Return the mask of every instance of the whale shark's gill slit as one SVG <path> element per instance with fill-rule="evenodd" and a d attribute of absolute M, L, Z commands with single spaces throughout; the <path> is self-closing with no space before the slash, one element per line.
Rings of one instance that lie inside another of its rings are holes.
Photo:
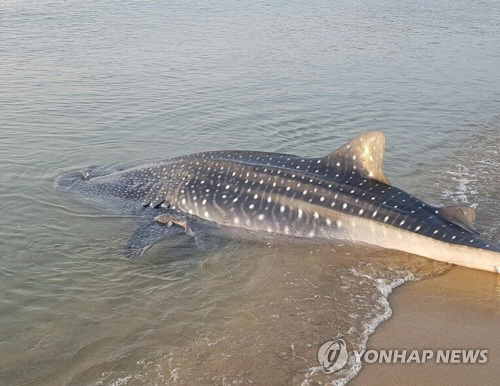
<path fill-rule="evenodd" d="M 150 202 L 146 202 L 142 204 L 142 207 L 145 208 L 150 208 L 157 209 L 162 206 L 167 209 L 169 209 L 171 205 L 170 204 L 166 205 L 162 205 L 166 203 L 166 199 L 161 199 L 163 200 L 159 200 Z"/>
<path fill-rule="evenodd" d="M 155 209 L 158 209 L 161 205 L 165 203 L 166 200 L 164 199 L 162 200 L 155 205 L 154 206 Z M 167 210 L 169 206 L 170 208 L 170 205 L 168 205 Z"/>

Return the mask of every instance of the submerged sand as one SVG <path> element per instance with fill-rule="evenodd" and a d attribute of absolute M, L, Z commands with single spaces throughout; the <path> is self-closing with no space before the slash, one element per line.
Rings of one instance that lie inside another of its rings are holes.
<path fill-rule="evenodd" d="M 489 349 L 488 362 L 484 364 L 437 364 L 432 360 L 423 364 L 364 364 L 360 374 L 349 384 L 356 385 L 379 385 L 396 384 L 400 385 L 425 384 L 429 385 L 498 384 L 498 369 L 500 365 L 500 275 L 454 266 L 448 273 L 435 278 L 406 284 L 394 290 L 389 299 L 394 315 L 379 326 L 376 332 L 369 339 L 367 349 L 472 349 Z"/>

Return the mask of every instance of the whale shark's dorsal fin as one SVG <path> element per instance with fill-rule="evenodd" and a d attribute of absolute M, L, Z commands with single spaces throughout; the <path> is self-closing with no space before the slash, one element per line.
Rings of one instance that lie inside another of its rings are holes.
<path fill-rule="evenodd" d="M 350 142 L 334 151 L 322 159 L 330 165 L 335 170 L 339 170 L 345 173 L 351 173 L 353 171 L 365 178 L 379 181 L 388 185 L 390 184 L 384 173 L 383 167 L 385 147 L 385 136 L 383 132 L 379 131 L 370 131 L 359 136 Z"/>
<path fill-rule="evenodd" d="M 479 234 L 475 227 L 474 223 L 476 218 L 476 214 L 474 209 L 469 207 L 459 206 L 447 206 L 447 207 L 438 208 L 441 216 L 450 222 L 472 233 Z"/>

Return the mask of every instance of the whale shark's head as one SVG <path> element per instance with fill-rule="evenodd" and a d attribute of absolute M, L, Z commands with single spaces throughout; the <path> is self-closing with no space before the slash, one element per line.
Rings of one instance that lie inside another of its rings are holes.
<path fill-rule="evenodd" d="M 122 207 L 139 208 L 146 206 L 155 206 L 165 201 L 172 189 L 173 183 L 179 180 L 175 175 L 175 163 L 167 161 L 160 163 L 136 167 L 123 170 L 117 167 L 106 167 L 92 168 L 82 171 L 65 173 L 56 178 L 56 188 L 78 196 L 84 199 L 99 203 L 101 202 L 114 203 Z M 161 196 L 161 202 L 157 202 Z"/>
<path fill-rule="evenodd" d="M 159 180 L 154 174 L 142 169 L 130 169 L 124 170 L 96 168 L 92 168 L 84 171 L 71 172 L 60 175 L 56 179 L 56 187 L 64 191 L 86 198 L 104 199 L 109 198 L 137 200 L 143 200 L 151 190 L 152 186 Z"/>

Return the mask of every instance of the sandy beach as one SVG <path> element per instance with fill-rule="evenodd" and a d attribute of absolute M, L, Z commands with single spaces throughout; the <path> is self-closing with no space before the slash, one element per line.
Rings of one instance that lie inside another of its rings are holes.
<path fill-rule="evenodd" d="M 393 313 L 392 317 L 381 325 L 369 340 L 367 349 L 489 349 L 488 362 L 484 364 L 437 364 L 432 360 L 424 364 L 364 364 L 360 373 L 350 384 L 355 385 L 379 385 L 396 384 L 401 385 L 424 384 L 431 385 L 494 384 L 497 378 L 500 361 L 500 336 L 498 332 L 498 321 L 500 317 L 500 276 L 460 267 L 453 267 L 449 272 L 437 278 L 406 284 L 396 289 L 389 298 Z"/>

